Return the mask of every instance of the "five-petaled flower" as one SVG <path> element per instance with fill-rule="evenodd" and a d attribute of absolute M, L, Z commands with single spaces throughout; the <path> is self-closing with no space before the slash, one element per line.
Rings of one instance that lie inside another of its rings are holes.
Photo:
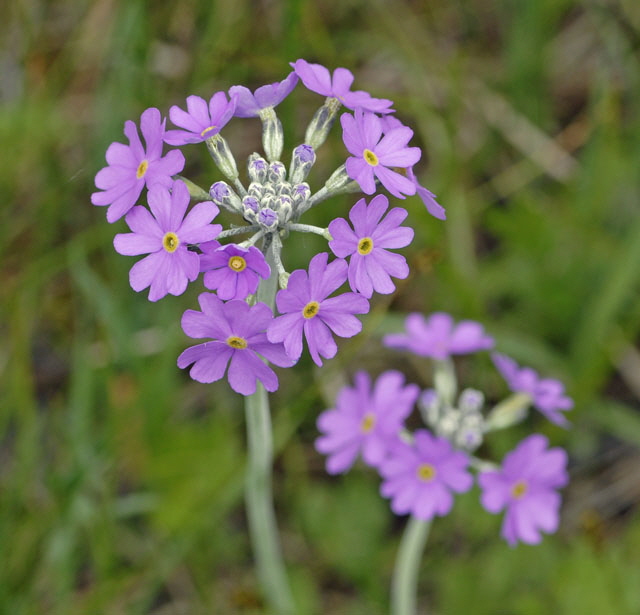
<path fill-rule="evenodd" d="M 173 124 L 181 128 L 181 130 L 168 130 L 164 136 L 165 143 L 178 146 L 193 143 L 203 142 L 217 134 L 228 122 L 233 117 L 237 100 L 233 96 L 229 101 L 225 92 L 216 92 L 211 98 L 208 103 L 199 96 L 192 95 L 187 98 L 187 112 L 175 105 L 170 108 L 169 116 Z"/>
<path fill-rule="evenodd" d="M 419 387 L 414 384 L 404 384 L 404 376 L 398 371 L 388 371 L 381 374 L 372 387 L 370 376 L 362 370 L 355 374 L 355 386 L 342 388 L 337 397 L 336 406 L 320 414 L 317 421 L 318 428 L 323 435 L 316 440 L 315 447 L 321 453 L 328 455 L 326 466 L 329 473 L 333 474 L 345 472 L 351 467 L 359 452 L 367 465 L 376 467 L 385 459 L 388 449 L 396 440 L 405 420 L 409 415 L 420 392 Z"/>
<path fill-rule="evenodd" d="M 322 366 L 322 358 L 333 358 L 337 352 L 337 346 L 332 336 L 331 332 L 340 337 L 352 337 L 361 331 L 362 323 L 353 315 L 367 313 L 369 309 L 369 301 L 359 294 L 348 292 L 329 298 L 347 279 L 347 262 L 339 258 L 328 264 L 328 253 L 319 253 L 310 260 L 308 275 L 304 270 L 295 270 L 289 278 L 287 288 L 279 291 L 276 297 L 276 303 L 280 316 L 276 317 L 268 329 L 268 338 L 274 342 L 283 342 L 287 352 L 296 362 L 301 355 L 304 335 L 313 360 L 317 365 Z"/>
<path fill-rule="evenodd" d="M 512 547 L 518 540 L 530 544 L 538 544 L 541 540 L 540 532 L 552 533 L 557 530 L 561 500 L 557 490 L 566 485 L 568 481 L 566 452 L 559 448 L 548 448 L 548 439 L 540 434 L 534 434 L 524 439 L 513 451 L 506 455 L 501 470 L 480 473 L 478 481 L 482 491 L 481 501 L 486 510 L 495 514 L 506 508 L 501 534 Z"/>
<path fill-rule="evenodd" d="M 199 303 L 202 311 L 187 310 L 182 317 L 182 328 L 187 335 L 195 339 L 208 338 L 212 340 L 188 348 L 179 355 L 177 362 L 179 367 L 184 368 L 192 364 L 190 375 L 194 380 L 205 383 L 212 383 L 223 378 L 228 367 L 227 378 L 232 389 L 243 395 L 251 395 L 256 391 L 257 381 L 261 382 L 267 391 L 272 392 L 278 389 L 278 379 L 275 373 L 260 357 L 280 367 L 291 367 L 295 362 L 285 352 L 282 344 L 269 342 L 265 330 L 273 319 L 271 309 L 262 302 L 250 307 L 245 301 L 233 300 L 225 303 L 212 293 L 202 293 L 199 297 Z"/>
<path fill-rule="evenodd" d="M 219 298 L 225 300 L 244 299 L 249 295 L 255 293 L 261 278 L 265 280 L 269 277 L 271 270 L 261 251 L 253 246 L 246 248 L 233 244 L 218 247 L 213 243 L 200 245 L 203 252 L 200 256 L 200 271 L 205 272 L 203 280 L 204 286 L 211 290 L 215 290 Z"/>
<path fill-rule="evenodd" d="M 124 255 L 148 255 L 134 265 L 130 271 L 130 285 L 138 292 L 150 286 L 149 301 L 156 301 L 167 294 L 180 295 L 185 291 L 188 283 L 196 279 L 200 270 L 198 254 L 188 249 L 188 245 L 213 240 L 223 228 L 218 224 L 210 224 L 219 211 L 217 206 L 210 202 L 199 203 L 185 216 L 190 198 L 186 185 L 177 179 L 170 190 L 156 184 L 148 191 L 148 202 L 152 213 L 142 206 L 133 207 L 125 219 L 132 232 L 115 235 L 114 246 L 117 252 Z"/>
<path fill-rule="evenodd" d="M 428 430 L 420 429 L 414 432 L 414 441 L 410 444 L 399 439 L 378 468 L 383 480 L 380 491 L 383 496 L 391 499 L 391 508 L 397 515 L 410 514 L 418 519 L 426 521 L 430 520 L 435 516 L 445 516 L 453 507 L 453 498 L 451 491 L 461 493 L 469 490 L 473 483 L 472 475 L 466 470 L 470 460 L 466 453 L 455 450 L 448 440 L 432 435 Z"/>
<path fill-rule="evenodd" d="M 229 93 L 230 98 L 236 98 L 237 102 L 235 107 L 234 116 L 243 118 L 259 116 L 262 109 L 272 108 L 276 106 L 289 95 L 298 83 L 298 76 L 295 72 L 291 72 L 285 79 L 279 82 L 262 86 L 256 89 L 254 93 L 244 86 L 237 85 L 230 88 Z"/>
<path fill-rule="evenodd" d="M 449 314 L 441 312 L 435 312 L 427 320 L 422 314 L 413 313 L 408 316 L 405 321 L 406 334 L 390 334 L 383 337 L 383 344 L 388 347 L 406 349 L 417 355 L 439 360 L 446 360 L 450 355 L 459 354 L 467 354 L 492 348 L 495 341 L 485 333 L 481 324 L 470 320 L 464 320 L 454 325 L 453 319 Z"/>
<path fill-rule="evenodd" d="M 328 245 L 338 258 L 350 257 L 348 275 L 349 283 L 352 290 L 370 298 L 374 290 L 382 294 L 391 294 L 395 289 L 391 276 L 401 279 L 408 277 L 409 269 L 405 258 L 388 250 L 407 246 L 413 238 L 413 228 L 399 226 L 407 215 L 407 211 L 401 208 L 392 208 L 382 220 L 390 202 L 385 195 L 376 195 L 368 205 L 363 197 L 350 209 L 349 216 L 353 230 L 344 218 L 337 218 L 330 223 L 328 228 L 332 238 Z"/>
<path fill-rule="evenodd" d="M 142 145 L 135 123 L 126 120 L 124 132 L 129 141 L 129 146 L 116 142 L 111 144 L 107 149 L 106 158 L 109 166 L 103 168 L 96 174 L 95 183 L 100 190 L 91 194 L 91 202 L 98 206 L 108 206 L 107 217 L 108 222 L 113 223 L 126 214 L 136 203 L 145 185 L 148 189 L 155 184 L 168 189 L 172 183 L 172 175 L 180 172 L 184 168 L 185 160 L 183 154 L 177 150 L 171 150 L 163 158 L 162 154 L 166 120 L 162 119 L 159 110 L 155 108 L 149 108 L 141 114 L 140 126 L 146 145 Z"/>
<path fill-rule="evenodd" d="M 381 99 L 373 98 L 367 91 L 352 91 L 351 86 L 354 80 L 353 74 L 347 68 L 336 68 L 332 75 L 327 68 L 319 64 L 314 64 L 300 59 L 291 65 L 307 89 L 325 96 L 336 99 L 346 107 L 353 110 L 359 108 L 376 113 L 385 114 L 392 112 L 392 101 L 387 99 Z"/>
<path fill-rule="evenodd" d="M 416 193 L 416 185 L 408 177 L 388 168 L 392 167 L 409 168 L 421 158 L 421 149 L 407 146 L 414 132 L 406 126 L 394 128 L 383 134 L 383 124 L 375 114 L 357 108 L 354 115 L 347 113 L 341 115 L 344 144 L 352 156 L 348 157 L 345 164 L 348 176 L 357 182 L 365 194 L 373 194 L 376 189 L 376 178 L 393 195 L 400 199 Z"/>
<path fill-rule="evenodd" d="M 540 378 L 536 371 L 528 367 L 520 367 L 514 360 L 503 354 L 493 353 L 492 358 L 495 365 L 506 381 L 510 389 L 514 392 L 524 393 L 530 396 L 532 404 L 549 420 L 557 425 L 565 427 L 570 423 L 561 412 L 570 410 L 573 406 L 573 400 L 564 393 L 564 386 L 559 380 L 548 378 Z"/>

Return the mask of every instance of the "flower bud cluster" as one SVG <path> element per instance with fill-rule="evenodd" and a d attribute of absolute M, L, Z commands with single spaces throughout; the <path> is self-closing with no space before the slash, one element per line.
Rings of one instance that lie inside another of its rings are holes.
<path fill-rule="evenodd" d="M 248 163 L 248 172 L 250 183 L 246 195 L 241 199 L 227 185 L 226 187 L 231 196 L 223 195 L 227 199 L 232 199 L 237 210 L 248 223 L 258 225 L 265 233 L 288 229 L 288 223 L 298 215 L 298 211 L 310 196 L 311 192 L 308 183 L 292 183 L 286 179 L 286 168 L 280 161 L 268 162 L 257 154 L 251 154 Z M 217 195 L 212 196 L 215 203 Z"/>
<path fill-rule="evenodd" d="M 449 440 L 457 448 L 472 452 L 481 445 L 484 437 L 485 425 L 482 413 L 484 402 L 484 395 L 476 389 L 466 389 L 462 391 L 455 406 L 448 403 L 433 389 L 426 389 L 418 401 L 418 407 L 425 423 L 438 436 Z"/>

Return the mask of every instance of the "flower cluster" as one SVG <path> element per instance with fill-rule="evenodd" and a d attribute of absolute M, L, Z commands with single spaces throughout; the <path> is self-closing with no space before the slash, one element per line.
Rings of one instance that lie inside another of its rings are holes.
<path fill-rule="evenodd" d="M 573 401 L 565 395 L 562 383 L 552 379 L 541 379 L 531 368 L 519 368 L 515 361 L 501 354 L 493 354 L 494 361 L 513 393 L 484 414 L 485 396 L 479 391 L 468 387 L 459 393 L 453 356 L 491 350 L 495 342 L 479 323 L 467 320 L 456 323 L 449 314 L 436 313 L 425 319 L 421 314 L 410 314 L 405 322 L 406 333 L 386 335 L 382 341 L 387 347 L 405 349 L 421 357 L 430 357 L 434 362 L 434 387 L 421 392 L 417 385 L 405 383 L 403 375 L 396 371 L 384 371 L 374 383 L 364 371 L 355 373 L 355 386 L 340 389 L 334 407 L 322 412 L 317 421 L 320 436 L 315 443 L 317 451 L 327 456 L 326 467 L 330 474 L 347 472 L 360 455 L 364 463 L 376 469 L 382 479 L 380 490 L 382 496 L 391 499 L 391 509 L 398 515 L 408 514 L 423 521 L 448 514 L 453 507 L 453 494 L 467 491 L 475 484 L 471 470 L 477 471 L 477 482 L 482 491 L 481 504 L 490 513 L 505 511 L 501 534 L 511 546 L 521 541 L 532 545 L 541 541 L 541 532 L 553 533 L 558 527 L 560 500 L 558 490 L 567 484 L 567 453 L 559 448 L 550 448 L 547 438 L 538 434 L 529 435 L 504 457 L 502 468 L 475 455 L 488 432 L 515 424 L 525 418 L 527 406 L 533 405 L 547 418 L 559 425 L 568 424 L 561 412 L 570 409 Z M 416 404 L 426 427 L 410 432 L 404 424 Z"/>
<path fill-rule="evenodd" d="M 354 75 L 343 67 L 332 71 L 301 59 L 291 64 L 293 70 L 281 81 L 251 90 L 239 85 L 214 93 L 208 100 L 194 95 L 186 97 L 186 109 L 175 105 L 169 109 L 170 130 L 158 109 L 152 107 L 142 113 L 139 126 L 145 145 L 134 122 L 126 121 L 124 131 L 129 144 L 112 143 L 105 154 L 108 165 L 96 174 L 92 204 L 107 207 L 107 220 L 112 223 L 124 218 L 130 232 L 116 234 L 113 245 L 118 253 L 131 256 L 146 255 L 130 269 L 130 284 L 135 291 L 149 290 L 149 301 L 180 294 L 202 273 L 206 292 L 199 298 L 201 311 L 187 310 L 182 319 L 183 330 L 191 337 L 210 340 L 183 351 L 177 363 L 200 382 L 213 382 L 226 376 L 232 388 L 243 395 L 253 394 L 259 381 L 271 392 L 279 386 L 276 374 L 259 357 L 283 368 L 292 365 L 300 359 L 305 341 L 313 361 L 318 365 L 338 352 L 335 337 L 353 337 L 363 326 L 356 316 L 367 313 L 373 292 L 388 294 L 396 288 L 392 278 L 403 279 L 410 273 L 405 258 L 392 250 L 406 247 L 413 238 L 413 230 L 401 225 L 408 213 L 400 207 L 389 208 L 388 197 L 375 192 L 381 187 L 397 198 L 418 194 L 433 217 L 443 219 L 446 215 L 432 193 L 419 184 L 412 169 L 422 156 L 419 147 L 408 146 L 414 132 L 392 116 L 392 100 L 374 98 L 365 91 L 352 89 Z M 309 123 L 302 143 L 292 149 L 289 168 L 283 162 L 284 132 L 275 109 L 300 84 L 326 98 Z M 233 118 L 258 118 L 262 124 L 262 150 L 248 156 L 245 182 L 222 131 Z M 314 192 L 307 181 L 318 151 L 343 107 L 348 110 L 339 116 L 346 153 L 344 163 Z M 325 237 L 329 250 L 312 257 L 307 270 L 287 271 L 283 262 L 283 244 L 291 232 L 311 232 Z M 373 197 L 356 201 L 346 218 L 333 219 L 325 228 L 299 223 L 302 214 L 336 194 L 362 192 Z M 204 143 L 221 175 L 206 190 L 181 175 L 186 159 L 178 148 Z M 236 217 L 229 229 L 214 221 L 222 208 Z M 138 203 L 146 188 L 146 205 Z M 348 282 L 351 291 L 339 290 Z"/>

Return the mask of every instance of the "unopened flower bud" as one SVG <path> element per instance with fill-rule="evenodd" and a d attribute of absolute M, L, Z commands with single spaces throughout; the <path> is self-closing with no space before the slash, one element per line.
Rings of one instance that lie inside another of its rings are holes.
<path fill-rule="evenodd" d="M 267 177 L 268 165 L 267 161 L 256 153 L 252 153 L 249 157 L 247 166 L 249 178 L 251 182 L 264 183 Z"/>
<path fill-rule="evenodd" d="M 481 430 L 463 428 L 457 432 L 453 442 L 455 446 L 470 452 L 474 451 L 479 447 L 483 440 L 483 436 Z"/>
<path fill-rule="evenodd" d="M 290 196 L 292 187 L 288 181 L 284 181 L 275 185 L 275 191 L 277 195 L 281 195 Z"/>
<path fill-rule="evenodd" d="M 267 177 L 269 182 L 278 183 L 284 181 L 286 176 L 286 169 L 282 162 L 278 161 L 275 161 L 270 163 Z"/>
<path fill-rule="evenodd" d="M 282 195 L 276 198 L 277 209 L 280 221 L 283 222 L 287 222 L 291 218 L 292 210 L 292 203 L 291 198 L 285 195 Z"/>
<path fill-rule="evenodd" d="M 248 195 L 255 197 L 258 201 L 262 198 L 264 191 L 264 187 L 261 183 L 253 182 L 249 186 L 248 191 Z"/>
<path fill-rule="evenodd" d="M 316 159 L 316 156 L 314 150 L 310 145 L 302 144 L 295 148 L 292 154 L 292 160 L 290 168 L 290 182 L 295 184 L 300 183 L 305 180 Z"/>
<path fill-rule="evenodd" d="M 217 181 L 210 187 L 209 194 L 213 202 L 220 206 L 232 211 L 237 212 L 242 210 L 242 202 L 237 194 L 230 188 L 226 182 L 222 181 Z"/>
<path fill-rule="evenodd" d="M 455 408 L 448 408 L 444 415 L 440 419 L 436 427 L 436 431 L 439 435 L 450 439 L 454 436 L 458 429 L 460 424 L 460 414 Z"/>
<path fill-rule="evenodd" d="M 284 208 L 288 207 L 291 208 L 291 199 L 289 196 L 285 195 L 281 195 L 276 197 L 275 202 L 277 205 L 277 209 L 280 210 L 284 207 Z"/>
<path fill-rule="evenodd" d="M 216 165 L 225 176 L 232 181 L 235 181 L 239 176 L 235 160 L 231 152 L 225 139 L 220 134 L 216 134 L 206 140 L 207 147 Z"/>
<path fill-rule="evenodd" d="M 276 211 L 278 210 L 278 206 L 277 201 L 278 197 L 270 192 L 267 192 L 262 198 L 260 202 L 261 209 L 267 208 Z"/>
<path fill-rule="evenodd" d="M 268 183 L 263 186 L 263 198 L 267 196 L 275 197 L 277 194 L 276 186 L 270 183 Z"/>
<path fill-rule="evenodd" d="M 260 210 L 257 218 L 259 223 L 268 230 L 272 230 L 275 229 L 278 223 L 278 216 L 276 212 L 269 208 L 264 208 Z"/>
<path fill-rule="evenodd" d="M 242 201 L 243 209 L 243 215 L 246 220 L 250 222 L 255 223 L 257 219 L 257 215 L 260 209 L 260 202 L 253 196 L 249 195 L 244 197 Z"/>
<path fill-rule="evenodd" d="M 458 447 L 469 451 L 473 451 L 482 443 L 485 429 L 484 420 L 481 414 L 479 412 L 464 415 L 463 413 L 460 424 L 454 437 L 454 442 Z"/>
<path fill-rule="evenodd" d="M 484 403 L 484 396 L 481 391 L 469 388 L 462 391 L 458 400 L 458 407 L 463 413 L 474 414 L 480 411 Z"/>
<path fill-rule="evenodd" d="M 242 201 L 244 207 L 249 209 L 255 213 L 259 212 L 260 206 L 260 202 L 254 197 L 250 195 L 244 197 Z"/>
<path fill-rule="evenodd" d="M 314 115 L 307 129 L 305 136 L 305 143 L 309 145 L 315 150 L 325 141 L 334 122 L 341 105 L 340 101 L 336 98 L 328 97 L 323 104 Z"/>
<path fill-rule="evenodd" d="M 292 204 L 296 209 L 310 197 L 311 193 L 310 186 L 306 183 L 300 183 L 295 186 L 292 190 Z"/>
<path fill-rule="evenodd" d="M 284 139 L 282 125 L 277 117 L 273 107 L 267 107 L 260 110 L 259 115 L 262 122 L 263 133 L 262 136 L 263 147 L 268 160 L 273 161 L 279 160 L 282 152 Z"/>

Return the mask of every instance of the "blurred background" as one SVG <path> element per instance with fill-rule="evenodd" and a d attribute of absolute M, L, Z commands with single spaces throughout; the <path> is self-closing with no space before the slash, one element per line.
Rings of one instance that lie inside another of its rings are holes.
<path fill-rule="evenodd" d="M 413 272 L 393 296 L 376 298 L 361 336 L 342 343 L 339 355 L 319 371 L 308 359 L 280 374 L 281 390 L 272 398 L 278 457 L 275 492 L 284 547 L 301 613 L 372 615 L 388 613 L 388 585 L 403 521 L 392 516 L 374 473 L 358 466 L 345 477 L 329 478 L 314 447 L 315 419 L 359 366 L 375 373 L 395 366 L 412 380 L 428 387 L 429 372 L 399 353 L 381 352 L 380 333 L 399 329 L 407 312 L 441 310 L 483 322 L 504 352 L 547 375 L 563 379 L 576 403 L 567 432 L 533 414 L 522 427 L 491 438 L 482 452 L 497 459 L 534 429 L 570 451 L 572 483 L 566 490 L 561 530 L 536 547 L 509 548 L 499 537 L 500 519 L 483 512 L 475 490 L 458 498 L 452 515 L 435 523 L 421 570 L 420 605 L 429 614 L 523 615 L 591 613 L 621 615 L 640 613 L 640 294 L 640 4 L 632 0 L 422 0 L 253 0 L 158 2 L 138 0 L 9 0 L 0 7 L 1 278 L 0 292 L 0 613 L 15 615 L 189 615 L 263 612 L 254 576 L 243 508 L 244 423 L 241 399 L 224 384 L 200 385 L 175 366 L 176 356 L 190 343 L 178 325 L 183 310 L 195 307 L 200 281 L 182 295 L 151 304 L 127 285 L 133 259 L 113 253 L 112 236 L 127 229 L 123 221 L 110 226 L 89 199 L 108 144 L 124 140 L 123 123 L 153 105 L 164 113 L 193 93 L 205 97 L 239 83 L 252 88 L 284 78 L 296 58 L 353 70 L 357 87 L 394 100 L 399 118 L 416 129 L 412 144 L 424 148 L 417 175 L 447 209 L 446 223 L 430 217 L 416 196 L 404 201 L 417 238 L 405 252 Z M 278 110 L 286 129 L 285 163 L 322 98 L 298 88 Z M 497 399 L 507 391 L 487 358 L 461 364 L 463 382 Z M 235 119 L 223 132 L 240 159 L 260 147 L 259 121 Z M 321 151 L 309 183 L 316 189 L 345 156 L 337 127 Z M 185 174 L 206 187 L 221 177 L 203 148 L 191 147 Z M 319 238 L 292 239 L 284 259 L 291 271 L 325 248 Z M 345 196 L 312 211 L 306 221 L 326 226 L 332 217 L 345 215 L 354 198 Z"/>

